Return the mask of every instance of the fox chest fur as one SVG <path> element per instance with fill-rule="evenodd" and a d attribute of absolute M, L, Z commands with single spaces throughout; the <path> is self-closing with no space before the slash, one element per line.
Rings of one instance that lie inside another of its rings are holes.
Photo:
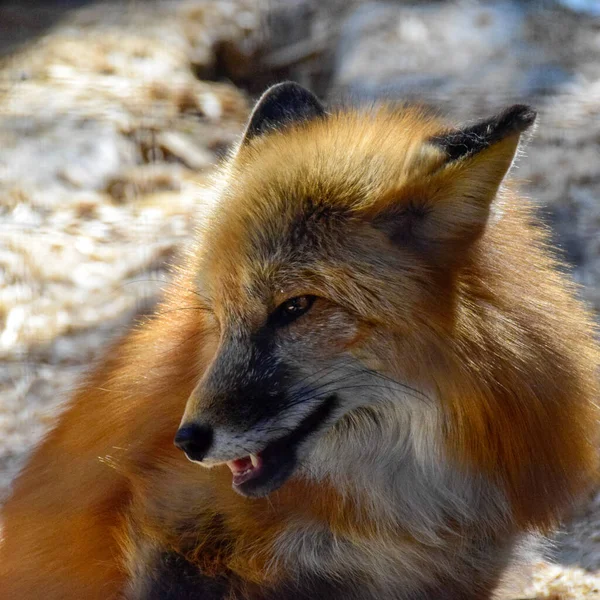
<path fill-rule="evenodd" d="M 117 344 L 91 374 L 23 472 L 3 512 L 5 531 L 0 553 L 0 597 L 168 599 L 215 598 L 249 600 L 328 598 L 411 600 L 500 598 L 508 594 L 507 575 L 526 562 L 538 534 L 554 526 L 593 482 L 597 463 L 597 350 L 590 318 L 546 246 L 546 233 L 505 178 L 536 113 L 520 104 L 466 127 L 451 127 L 417 108 L 386 106 L 329 113 L 309 91 L 289 82 L 269 89 L 257 104 L 241 142 L 215 178 L 211 203 L 203 207 L 197 235 L 155 314 Z"/>

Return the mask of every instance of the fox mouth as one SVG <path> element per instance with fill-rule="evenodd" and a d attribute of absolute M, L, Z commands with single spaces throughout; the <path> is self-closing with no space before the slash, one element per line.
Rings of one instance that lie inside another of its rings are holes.
<path fill-rule="evenodd" d="M 232 473 L 232 489 L 243 496 L 256 498 L 266 496 L 283 485 L 293 473 L 298 465 L 298 450 L 303 441 L 325 424 L 338 403 L 336 396 L 332 395 L 326 398 L 323 402 L 304 418 L 294 430 L 282 437 L 271 442 L 260 452 L 231 460 L 226 463 Z"/>

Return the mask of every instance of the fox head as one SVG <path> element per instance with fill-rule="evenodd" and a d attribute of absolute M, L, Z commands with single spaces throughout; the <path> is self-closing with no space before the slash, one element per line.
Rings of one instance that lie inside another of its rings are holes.
<path fill-rule="evenodd" d="M 489 433 L 497 419 L 504 428 L 504 417 L 494 415 L 494 392 L 487 390 L 467 433 L 460 425 L 464 410 L 447 399 L 475 396 L 463 372 L 494 370 L 494 337 L 468 319 L 477 319 L 477 307 L 465 300 L 471 293 L 487 306 L 495 302 L 480 270 L 494 272 L 496 256 L 482 255 L 483 239 L 494 235 L 493 223 L 503 219 L 504 180 L 517 151 L 521 134 L 533 124 L 536 113 L 526 106 L 512 106 L 494 117 L 460 128 L 449 127 L 419 108 L 384 106 L 376 109 L 328 113 L 314 94 L 291 82 L 269 88 L 254 109 L 241 142 L 223 169 L 218 199 L 201 225 L 194 263 L 195 283 L 207 324 L 201 353 L 208 365 L 187 403 L 176 441 L 190 459 L 209 466 L 227 463 L 233 473 L 233 488 L 245 496 L 267 496 L 297 471 L 326 474 L 326 453 L 368 452 L 366 441 L 384 427 L 396 427 L 399 440 L 403 429 L 420 429 L 412 443 L 436 446 L 454 428 L 462 446 L 485 444 L 476 436 L 487 437 L 480 464 L 496 453 L 500 462 L 503 431 Z M 475 339 L 484 358 L 467 354 Z M 517 230 L 507 245 L 520 246 Z"/>

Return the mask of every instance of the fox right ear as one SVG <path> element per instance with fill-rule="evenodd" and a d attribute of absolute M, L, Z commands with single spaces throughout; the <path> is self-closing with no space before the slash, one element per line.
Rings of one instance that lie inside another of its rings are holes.
<path fill-rule="evenodd" d="M 243 137 L 242 144 L 246 144 L 256 137 L 287 126 L 324 116 L 325 110 L 322 104 L 313 93 L 296 83 L 292 82 L 284 82 L 270 87 L 261 97 L 257 103 L 251 115 Z"/>
<path fill-rule="evenodd" d="M 492 117 L 461 129 L 448 130 L 426 140 L 424 148 L 431 164 L 429 173 L 403 186 L 400 202 L 395 190 L 391 197 L 392 209 L 383 211 L 376 220 L 376 226 L 384 230 L 395 242 L 415 244 L 434 255 L 439 261 L 447 261 L 461 256 L 460 250 L 468 247 L 483 233 L 491 212 L 491 206 L 518 150 L 521 134 L 534 124 L 536 112 L 528 106 L 515 105 Z"/>
<path fill-rule="evenodd" d="M 474 155 L 513 135 L 518 136 L 531 127 L 536 118 L 536 113 L 530 106 L 517 104 L 510 107 L 491 118 L 483 120 L 465 128 L 457 130 L 451 130 L 433 137 L 428 140 L 430 144 L 434 145 L 445 153 L 448 162 L 466 158 Z"/>

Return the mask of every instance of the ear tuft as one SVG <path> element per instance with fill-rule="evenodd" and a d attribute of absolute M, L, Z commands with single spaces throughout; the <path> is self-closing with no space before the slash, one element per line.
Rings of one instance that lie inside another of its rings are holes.
<path fill-rule="evenodd" d="M 521 133 L 528 129 L 534 123 L 538 113 L 531 107 L 527 105 L 517 104 L 504 110 L 498 117 L 498 124 L 497 129 L 506 131 L 508 135 L 510 132 L 517 133 Z"/>
<path fill-rule="evenodd" d="M 325 108 L 313 93 L 294 82 L 284 82 L 270 87 L 261 97 L 257 103 L 250 117 L 243 139 L 242 143 L 246 143 L 258 136 L 294 124 L 325 116 Z"/>
<path fill-rule="evenodd" d="M 519 135 L 529 128 L 534 122 L 537 115 L 535 110 L 528 106 L 518 104 L 510 107 L 493 117 L 479 122 L 463 129 L 450 131 L 430 138 L 429 142 L 442 149 L 447 155 L 451 162 L 477 153 L 512 135 Z"/>

